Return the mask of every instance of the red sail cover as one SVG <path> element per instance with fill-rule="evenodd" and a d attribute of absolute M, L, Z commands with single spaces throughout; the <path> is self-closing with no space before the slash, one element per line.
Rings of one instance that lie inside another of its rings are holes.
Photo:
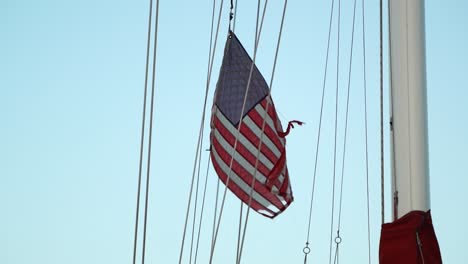
<path fill-rule="evenodd" d="M 225 47 L 224 56 L 216 89 L 212 111 L 211 124 L 211 159 L 216 172 L 224 184 L 243 202 L 262 215 L 272 218 L 285 210 L 293 200 L 286 161 L 285 144 L 285 136 L 288 131 L 284 133 L 269 92 L 268 86 L 257 67 L 253 68 L 249 90 L 246 98 L 247 85 L 252 65 L 252 61 L 235 34 L 231 32 Z M 250 188 L 254 182 L 254 189 Z"/>
<path fill-rule="evenodd" d="M 432 223 L 430 211 L 426 212 L 420 211 L 412 211 L 394 222 L 382 225 L 379 254 L 380 264 L 441 264 L 442 260 L 437 240 Z"/>

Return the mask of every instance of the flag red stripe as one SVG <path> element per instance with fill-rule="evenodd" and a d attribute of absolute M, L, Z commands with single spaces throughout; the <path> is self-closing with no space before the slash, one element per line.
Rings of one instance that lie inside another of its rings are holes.
<path fill-rule="evenodd" d="M 254 191 L 269 203 L 280 209 L 284 206 L 283 205 L 277 196 L 269 191 L 257 178 L 254 183 Z M 253 179 L 252 174 L 247 171 L 235 158 L 232 164 L 231 171 L 237 175 L 240 180 L 242 180 L 247 188 L 251 189 Z M 227 166 L 230 164 L 232 156 L 227 153 L 221 146 L 217 144 L 219 142 L 213 142 L 214 148 L 218 156 Z M 225 169 L 225 173 L 228 173 L 230 171 L 227 169 Z"/>
<path fill-rule="evenodd" d="M 230 182 L 227 186 L 231 191 L 233 193 L 242 201 L 247 204 L 249 200 L 249 193 L 247 193 L 241 188 L 232 181 L 230 181 Z M 256 211 L 266 216 L 272 218 L 278 214 L 279 212 L 272 211 L 261 204 L 254 199 L 252 199 L 251 204 L 250 206 Z M 212 160 L 213 166 L 219 177 L 224 184 L 226 184 L 227 179 L 227 175 L 226 174 L 222 169 L 216 160 L 216 158 L 212 157 Z M 259 211 L 264 210 L 268 212 L 270 213 L 268 214 L 267 214 L 259 212 Z M 214 154 L 215 153 L 210 154 L 213 156 Z"/>
<path fill-rule="evenodd" d="M 266 187 L 257 180 L 255 180 L 254 185 L 254 190 L 268 201 L 280 210 L 284 209 L 284 206 L 276 195 L 272 194 Z M 249 189 L 252 184 L 253 178 L 251 173 L 250 173 L 233 158 L 231 168 L 232 172 L 236 173 L 249 187 Z M 212 144 L 219 156 L 224 162 L 224 163 L 229 165 L 231 162 L 232 156 L 224 150 L 220 144 L 214 138 Z"/>
<path fill-rule="evenodd" d="M 275 124 L 279 123 L 279 127 L 276 127 L 276 130 L 283 132 L 283 130 L 281 126 L 281 122 L 280 122 L 274 105 L 272 101 L 268 96 L 267 98 L 266 98 L 260 102 L 261 106 L 265 109 L 267 108 L 267 102 L 269 102 L 268 105 L 268 113 L 271 119 L 274 120 L 275 120 Z"/>
<path fill-rule="evenodd" d="M 231 123 L 227 121 L 223 122 L 224 115 L 219 110 L 213 117 L 212 121 L 215 129 L 218 131 L 222 138 L 230 143 L 231 147 L 235 144 L 235 137 L 232 133 L 237 133 L 237 129 Z M 239 137 L 242 137 L 242 140 L 238 140 L 238 143 L 236 147 L 236 152 L 240 153 L 244 159 L 247 159 L 250 164 L 255 168 L 255 162 L 257 158 L 256 153 L 254 155 L 251 151 L 242 144 L 243 141 L 248 141 L 253 145 L 250 147 L 256 147 L 255 152 L 259 148 L 249 139 L 256 136 L 254 132 L 250 130 L 246 124 L 243 124 L 241 128 L 242 131 L 251 131 L 247 137 L 241 134 Z M 278 157 L 273 154 L 267 146 L 268 144 L 263 143 L 261 149 L 263 157 L 268 159 L 272 165 L 270 169 L 263 163 L 259 159 L 259 166 L 258 168 L 263 175 L 267 177 L 272 172 L 270 172 L 275 166 L 278 161 Z M 281 186 L 282 180 L 280 181 L 274 181 L 274 186 L 279 190 Z M 232 154 L 232 149 L 228 150 L 228 152 Z M 231 126 L 231 129 L 229 129 L 225 126 Z M 271 183 L 269 187 L 273 186 Z M 242 127 L 246 127 L 243 130 Z M 251 155 L 246 154 L 250 153 Z"/>
<path fill-rule="evenodd" d="M 232 149 L 235 143 L 235 137 L 216 116 L 214 122 L 217 131 L 224 140 L 230 145 L 231 149 L 226 149 L 230 154 L 232 151 Z M 244 146 L 239 139 L 236 148 L 236 152 L 238 152 L 244 159 L 248 161 L 251 166 L 254 167 L 257 159 L 257 153 L 252 153 L 251 150 Z M 270 159 L 271 168 L 267 167 L 260 158 L 258 161 L 257 169 L 266 177 L 267 177 L 271 174 L 271 170 L 277 166 L 273 162 L 278 162 L 278 158 L 277 160 L 272 162 Z M 279 191 L 282 182 L 278 181 L 275 181 L 275 185 Z M 254 151 L 256 152 L 259 150 L 255 149 Z M 263 149 L 264 144 L 261 148 Z M 216 137 L 214 134 L 212 136 Z M 266 155 L 261 155 L 264 157 Z"/>
<path fill-rule="evenodd" d="M 264 133 L 264 137 L 267 136 L 275 145 L 280 151 L 281 152 L 284 147 L 277 133 L 268 123 L 269 122 L 265 122 L 265 127 L 263 131 Z M 263 124 L 264 120 L 262 115 L 254 108 L 248 114 L 248 115 L 261 131 Z M 272 123 L 275 123 L 274 119 Z"/>
<path fill-rule="evenodd" d="M 255 167 L 255 166 L 257 159 L 244 145 L 239 142 L 238 142 L 236 146 L 236 147 L 235 151 L 243 157 L 253 167 Z M 270 170 L 259 160 L 258 159 L 257 166 L 257 170 L 266 177 L 269 174 Z M 230 147 L 234 149 L 235 139 L 231 134 L 222 134 L 223 138 L 228 142 Z"/>
<path fill-rule="evenodd" d="M 229 133 L 235 136 L 237 135 L 237 128 L 228 121 L 227 120 L 222 113 L 222 112 L 216 109 L 216 113 L 213 118 L 213 122 L 214 128 L 219 130 L 221 134 Z M 257 149 L 259 149 L 259 144 L 260 140 L 257 136 L 255 132 L 250 129 L 247 124 L 243 123 L 240 130 L 240 136 L 244 139 L 248 141 Z M 276 146 L 272 145 L 275 147 L 275 150 L 270 149 L 268 145 L 264 142 L 262 145 L 261 151 L 264 156 L 274 164 L 277 160 L 280 154 L 280 150 L 276 149 Z M 278 155 L 274 154 L 278 151 Z"/>
<path fill-rule="evenodd" d="M 260 146 L 260 139 L 249 127 L 244 124 L 244 125 L 241 126 L 240 133 L 246 138 L 255 146 L 257 147 L 257 150 Z M 278 160 L 279 156 L 276 156 L 272 150 L 267 146 L 267 144 L 262 143 L 261 150 L 261 151 L 268 159 L 274 163 Z"/>
<path fill-rule="evenodd" d="M 214 120 L 214 125 L 215 127 L 225 140 L 232 146 L 234 145 L 235 141 L 235 134 L 234 136 L 216 116 Z M 236 146 L 236 150 L 237 150 L 247 159 L 252 163 L 255 164 L 256 156 L 253 155 L 251 151 L 246 148 L 238 139 L 238 145 L 241 145 L 241 147 Z M 271 151 L 265 150 L 262 145 L 262 147 L 261 152 L 265 158 L 273 164 L 275 163 L 278 158 L 272 155 Z M 257 146 L 250 141 L 249 138 L 243 137 L 247 140 L 252 143 L 253 146 L 256 147 L 256 151 L 258 150 L 258 146 Z M 262 162 L 260 167 L 264 166 L 267 171 L 268 169 Z M 266 173 L 265 175 L 269 174 L 265 172 Z"/>
<path fill-rule="evenodd" d="M 280 194 L 286 194 L 288 190 L 289 186 L 289 176 L 287 168 L 285 168 L 284 176 L 285 176 L 281 186 L 279 189 Z M 292 197 L 292 194 L 289 195 Z"/>
<path fill-rule="evenodd" d="M 235 142 L 235 138 L 231 133 L 227 132 L 224 136 L 218 131 L 219 135 L 226 143 L 222 143 L 215 134 L 212 135 L 212 141 L 216 141 L 226 152 L 231 154 L 234 147 Z M 236 146 L 236 151 L 240 156 L 238 159 L 241 157 L 253 168 L 255 168 L 255 163 L 258 157 L 248 150 L 239 140 Z M 275 164 L 272 164 L 271 169 L 267 168 L 260 160 L 258 160 L 257 169 L 263 176 L 258 176 L 264 179 L 263 184 L 265 183 L 273 168 L 275 168 Z M 281 179 L 281 181 L 279 180 L 274 181 L 274 186 L 279 190 L 284 179 Z"/>

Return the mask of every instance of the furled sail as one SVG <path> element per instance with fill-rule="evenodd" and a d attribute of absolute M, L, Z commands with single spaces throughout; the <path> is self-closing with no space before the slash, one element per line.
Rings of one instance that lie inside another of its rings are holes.
<path fill-rule="evenodd" d="M 430 211 L 426 212 L 420 211 L 413 211 L 391 223 L 385 224 L 382 226 L 379 255 L 380 259 L 380 264 L 392 264 L 396 263 L 403 264 L 442 264 L 441 254 L 438 243 L 432 223 Z"/>
<path fill-rule="evenodd" d="M 262 215 L 272 218 L 285 210 L 293 200 L 293 196 L 286 164 L 285 137 L 291 126 L 291 121 L 285 134 L 283 130 L 270 95 L 270 89 L 256 66 L 252 67 L 252 60 L 234 33 L 231 31 L 225 46 L 224 56 L 216 89 L 211 120 L 211 156 L 213 165 L 219 177 L 227 187 L 243 202 Z"/>

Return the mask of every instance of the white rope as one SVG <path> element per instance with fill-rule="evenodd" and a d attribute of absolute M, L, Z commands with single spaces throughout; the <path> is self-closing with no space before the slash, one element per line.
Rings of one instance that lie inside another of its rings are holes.
<path fill-rule="evenodd" d="M 260 137 L 260 141 L 255 163 L 254 171 L 249 198 L 247 210 L 246 217 L 244 224 L 242 239 L 241 244 L 240 251 L 238 251 L 237 264 L 240 264 L 245 238 L 250 211 L 251 201 L 252 203 L 253 189 L 255 184 L 257 171 L 262 144 L 263 142 L 264 132 L 266 125 L 266 119 L 270 104 L 270 101 L 268 101 L 263 116 L 262 128 Z M 284 5 L 280 28 L 276 48 L 275 55 L 270 83 L 269 88 L 269 92 L 268 96 L 271 96 L 271 91 L 273 87 L 273 83 L 276 67 L 279 50 L 283 28 L 287 5 L 288 0 L 285 0 Z M 266 8 L 267 0 L 265 3 L 265 10 Z"/>
<path fill-rule="evenodd" d="M 183 263 L 182 262 L 183 252 L 185 242 L 185 238 L 188 220 L 190 210 L 191 200 L 193 189 L 193 185 L 197 166 L 197 162 L 199 158 L 199 152 L 202 145 L 203 139 L 203 131 L 204 127 L 206 110 L 208 94 L 210 83 L 212 70 L 213 66 L 214 56 L 216 49 L 221 17 L 223 5 L 224 0 L 221 0 L 219 11 L 217 27 L 215 36 L 215 40 L 213 50 L 211 54 L 210 53 L 211 58 L 209 62 L 205 93 L 204 102 L 199 132 L 199 136 L 197 144 L 196 152 L 193 169 L 192 176 L 191 185 L 189 193 L 189 198 L 186 211 L 186 217 L 185 221 L 184 228 L 180 250 L 179 260 L 179 264 Z"/>
<path fill-rule="evenodd" d="M 257 22 L 256 26 L 255 39 L 254 52 L 250 71 L 242 107 L 241 112 L 239 123 L 236 134 L 234 145 L 232 150 L 230 163 L 224 190 L 220 211 L 215 231 L 210 253 L 210 258 L 209 263 L 211 264 L 213 260 L 214 252 L 218 234 L 223 212 L 227 190 L 227 186 L 229 185 L 232 169 L 234 158 L 235 155 L 241 128 L 243 123 L 242 117 L 244 116 L 246 103 L 251 81 L 253 70 L 255 66 L 255 62 L 257 53 L 258 40 L 260 37 L 261 32 L 263 23 L 263 17 L 262 20 L 262 24 L 260 25 L 260 29 L 258 29 L 259 14 L 260 6 L 260 0 L 258 0 L 257 17 Z"/>

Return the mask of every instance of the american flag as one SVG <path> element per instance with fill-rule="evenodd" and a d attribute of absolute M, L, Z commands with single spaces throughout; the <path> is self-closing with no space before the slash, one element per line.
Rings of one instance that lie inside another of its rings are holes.
<path fill-rule="evenodd" d="M 260 214 L 272 218 L 285 210 L 293 202 L 293 197 L 286 163 L 285 136 L 289 131 L 283 132 L 282 126 L 275 109 L 268 86 L 258 69 L 254 67 L 243 114 L 242 109 L 248 81 L 252 65 L 252 60 L 236 36 L 231 32 L 225 47 L 224 56 L 216 89 L 215 94 L 211 120 L 211 159 L 216 172 L 225 185 L 242 201 Z"/>

